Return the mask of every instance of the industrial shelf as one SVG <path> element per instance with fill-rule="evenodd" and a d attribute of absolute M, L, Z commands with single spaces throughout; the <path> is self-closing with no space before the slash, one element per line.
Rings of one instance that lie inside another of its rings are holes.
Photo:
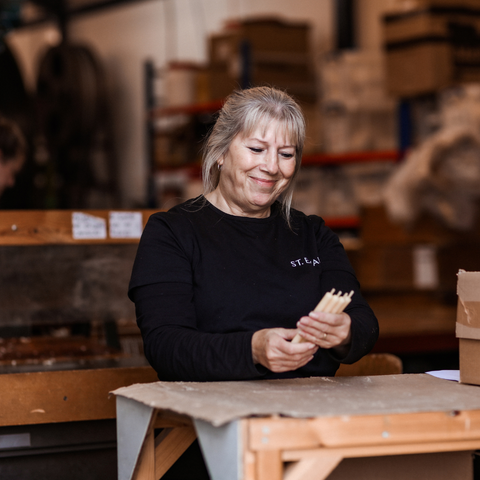
<path fill-rule="evenodd" d="M 332 165 L 337 164 L 359 163 L 363 163 L 377 161 L 399 161 L 401 158 L 401 153 L 396 150 L 387 150 L 385 151 L 362 151 L 352 152 L 330 153 L 316 153 L 304 155 L 302 159 L 302 166 Z"/>

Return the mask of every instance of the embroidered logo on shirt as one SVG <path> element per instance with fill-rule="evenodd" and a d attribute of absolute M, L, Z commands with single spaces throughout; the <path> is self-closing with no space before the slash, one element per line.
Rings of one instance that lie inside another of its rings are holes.
<path fill-rule="evenodd" d="M 308 265 L 317 266 L 315 265 L 320 265 L 320 258 L 318 257 L 312 259 L 306 258 L 308 257 L 304 257 L 290 262 L 292 267 L 298 267 Z"/>

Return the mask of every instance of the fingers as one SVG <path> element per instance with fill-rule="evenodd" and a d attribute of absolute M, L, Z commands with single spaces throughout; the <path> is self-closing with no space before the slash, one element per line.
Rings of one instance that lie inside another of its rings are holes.
<path fill-rule="evenodd" d="M 323 348 L 331 348 L 349 343 L 351 334 L 351 319 L 346 313 L 334 314 L 319 312 L 312 312 L 307 316 L 301 318 L 297 324 L 300 334 L 305 340 L 316 344 Z"/>
<path fill-rule="evenodd" d="M 296 335 L 296 330 L 276 328 L 272 329 L 266 329 L 255 332 L 252 338 L 252 355 L 255 363 L 260 363 L 272 371 L 277 372 L 284 372 L 298 369 L 308 363 L 313 357 L 314 353 L 318 350 L 318 346 L 308 342 L 300 344 L 293 344 L 289 341 Z"/>

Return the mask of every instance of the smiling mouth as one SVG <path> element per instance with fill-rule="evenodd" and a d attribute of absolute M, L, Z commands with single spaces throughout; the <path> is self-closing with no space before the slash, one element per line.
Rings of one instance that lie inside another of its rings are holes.
<path fill-rule="evenodd" d="M 257 177 L 250 177 L 254 182 L 262 186 L 269 187 L 271 187 L 275 185 L 276 181 L 271 179 L 265 179 Z"/>

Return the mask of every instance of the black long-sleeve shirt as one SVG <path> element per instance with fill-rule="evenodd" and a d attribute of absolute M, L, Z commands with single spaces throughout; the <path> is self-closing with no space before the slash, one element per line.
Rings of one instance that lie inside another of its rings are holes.
<path fill-rule="evenodd" d="M 129 287 L 129 296 L 135 302 L 137 319 L 144 340 L 145 354 L 161 380 L 186 381 L 203 381 L 322 376 L 334 375 L 340 363 L 353 363 L 371 350 L 378 336 L 378 324 L 374 314 L 361 295 L 356 277 L 338 237 L 326 226 L 321 218 L 292 210 L 292 229 L 287 225 L 278 203 L 273 204 L 269 218 L 256 218 L 232 216 L 219 210 L 202 197 L 150 216 L 140 241 Z M 345 358 L 336 358 L 331 351 L 320 348 L 308 364 L 295 371 L 283 373 L 274 373 L 259 365 L 253 365 L 251 341 L 254 331 L 272 327 L 295 328 L 297 320 L 312 311 L 324 294 L 333 288 L 346 292 L 354 291 L 352 301 L 345 310 L 352 319 L 352 336 L 350 349 Z"/>

